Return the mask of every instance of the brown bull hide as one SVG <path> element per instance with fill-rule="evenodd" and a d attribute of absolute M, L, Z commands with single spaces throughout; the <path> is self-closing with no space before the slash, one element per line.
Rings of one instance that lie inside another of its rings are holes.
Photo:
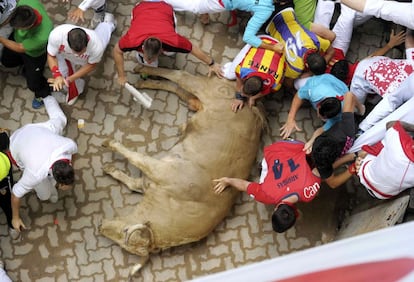
<path fill-rule="evenodd" d="M 143 68 L 139 71 L 169 79 L 161 81 L 145 81 L 136 87 L 162 89 L 174 92 L 198 110 L 188 122 L 183 131 L 183 138 L 170 151 L 166 157 L 158 159 L 136 152 L 131 151 L 118 142 L 113 140 L 106 142 L 106 146 L 124 156 L 144 173 L 142 178 L 134 179 L 111 166 L 107 166 L 103 169 L 115 178 L 123 182 L 132 190 L 144 193 L 144 197 L 133 213 L 123 217 L 103 221 L 100 230 L 103 235 L 115 241 L 123 248 L 146 259 L 149 253 L 175 246 L 197 241 L 207 236 L 224 218 L 229 212 L 238 194 L 235 189 L 228 189 L 218 196 L 212 189 L 214 184 L 211 180 L 225 176 L 247 178 L 254 163 L 260 144 L 260 137 L 264 122 L 263 114 L 255 107 L 251 108 L 247 106 L 237 113 L 231 111 L 230 105 L 234 95 L 234 83 L 222 79 L 194 76 L 183 71 L 154 68 Z"/>

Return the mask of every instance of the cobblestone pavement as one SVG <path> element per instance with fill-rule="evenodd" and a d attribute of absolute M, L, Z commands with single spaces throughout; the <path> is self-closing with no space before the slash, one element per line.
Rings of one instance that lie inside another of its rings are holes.
<path fill-rule="evenodd" d="M 127 188 L 103 173 L 102 164 L 112 161 L 136 177 L 141 173 L 118 156 L 101 148 L 101 143 L 110 137 L 120 140 L 127 146 L 152 155 L 163 155 L 175 144 L 179 135 L 179 128 L 191 114 L 184 103 L 174 95 L 161 91 L 146 91 L 154 98 L 153 109 L 146 110 L 133 100 L 127 92 L 119 88 L 115 80 L 115 70 L 112 52 L 114 44 L 129 25 L 130 15 L 134 1 L 108 1 L 108 10 L 114 13 L 118 22 L 118 27 L 105 54 L 103 61 L 87 83 L 87 91 L 73 106 L 61 105 L 69 120 L 65 135 L 76 140 L 80 151 L 74 158 L 76 173 L 76 184 L 73 190 L 59 193 L 59 203 L 40 202 L 34 194 L 26 195 L 23 201 L 22 218 L 30 229 L 24 232 L 21 241 L 12 241 L 8 235 L 4 214 L 0 216 L 0 238 L 1 256 L 13 281 L 126 281 L 129 269 L 139 258 L 124 251 L 118 245 L 98 234 L 98 226 L 102 218 L 113 218 L 117 212 L 128 214 L 141 199 L 140 195 L 131 193 Z M 284 234 L 274 234 L 269 223 L 270 207 L 258 204 L 244 196 L 239 199 L 230 215 L 210 236 L 200 242 L 174 248 L 152 256 L 135 281 L 170 281 L 187 280 L 207 274 L 237 267 L 328 242 L 336 227 L 335 202 L 341 192 L 324 189 L 316 201 L 300 208 L 304 214 L 296 226 Z M 213 15 L 209 26 L 200 25 L 197 16 L 188 13 L 177 13 L 178 30 L 209 53 L 221 64 L 231 61 L 243 45 L 239 27 L 226 27 L 231 17 L 226 13 Z M 26 87 L 25 82 L 16 69 L 8 70 L 0 67 L 0 86 L 2 90 L 0 114 L 0 125 L 15 130 L 25 124 L 46 120 L 45 109 L 34 110 L 30 107 L 33 95 Z M 387 25 L 378 20 L 372 20 L 356 30 L 348 58 L 353 61 L 363 57 L 386 42 Z M 279 138 L 278 133 L 281 124 L 285 121 L 291 97 L 282 94 L 277 97 L 269 98 L 264 101 L 269 117 L 270 131 L 263 136 L 263 144 L 267 144 Z M 177 54 L 174 58 L 163 58 L 162 65 L 204 75 L 209 69 L 190 55 Z M 61 0 L 43 1 L 57 25 L 66 21 L 66 12 L 81 1 L 76 0 L 71 4 L 62 4 Z M 309 137 L 313 129 L 319 122 L 309 107 L 299 111 L 299 124 L 305 131 L 296 134 L 296 138 L 303 140 Z M 133 55 L 129 53 L 126 65 L 130 82 L 135 82 L 139 77 L 132 72 L 135 65 Z M 77 129 L 77 121 L 80 117 L 87 123 L 83 129 Z M 252 169 L 252 178 L 257 177 L 257 169 Z"/>

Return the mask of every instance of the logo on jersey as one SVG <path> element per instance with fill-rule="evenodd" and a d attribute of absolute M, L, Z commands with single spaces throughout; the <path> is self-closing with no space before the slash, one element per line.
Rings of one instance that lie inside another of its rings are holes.
<path fill-rule="evenodd" d="M 315 197 L 318 192 L 320 188 L 320 184 L 317 182 L 316 182 L 311 186 L 305 187 L 303 193 L 304 191 L 304 196 L 307 200 L 308 199 Z"/>

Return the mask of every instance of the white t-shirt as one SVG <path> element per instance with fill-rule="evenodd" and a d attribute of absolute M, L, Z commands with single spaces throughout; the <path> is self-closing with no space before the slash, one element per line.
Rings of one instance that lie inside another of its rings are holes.
<path fill-rule="evenodd" d="M 382 56 L 375 56 L 375 57 L 364 59 L 358 65 L 356 69 L 351 83 L 350 90 L 353 93 L 359 98 L 364 97 L 369 93 L 375 93 L 383 96 L 396 90 L 409 75 L 414 72 L 414 63 L 412 60 L 394 59 Z"/>
<path fill-rule="evenodd" d="M 48 44 L 47 49 L 48 54 L 54 57 L 60 55 L 71 62 L 76 65 L 94 64 L 99 63 L 105 50 L 105 46 L 103 45 L 101 40 L 98 36 L 95 31 L 81 27 L 69 24 L 60 25 L 53 29 L 49 36 Z M 85 31 L 89 38 L 86 50 L 82 55 L 78 55 L 69 47 L 68 40 L 68 32 L 75 28 L 80 28 Z"/>
<path fill-rule="evenodd" d="M 405 190 L 414 186 L 414 143 L 412 139 L 398 122 L 391 128 L 387 130 L 385 137 L 382 141 L 383 147 L 379 154 L 376 156 L 368 154 L 363 160 L 361 167 L 358 174 L 360 181 L 367 189 L 371 190 L 376 197 L 380 199 L 386 199 L 396 195 Z"/>

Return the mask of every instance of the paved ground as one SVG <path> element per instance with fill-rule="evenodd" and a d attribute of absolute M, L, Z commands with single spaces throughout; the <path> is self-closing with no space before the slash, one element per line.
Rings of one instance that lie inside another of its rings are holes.
<path fill-rule="evenodd" d="M 190 115 L 185 104 L 172 95 L 164 92 L 146 91 L 155 99 L 152 110 L 145 110 L 125 91 L 120 89 L 114 80 L 115 72 L 112 51 L 114 44 L 129 24 L 133 1 L 108 1 L 108 9 L 115 13 L 118 25 L 102 63 L 89 80 L 87 92 L 74 106 L 61 105 L 69 120 L 66 134 L 77 142 L 80 151 L 73 160 L 76 171 L 76 184 L 73 190 L 61 193 L 59 203 L 40 202 L 33 193 L 23 199 L 22 218 L 31 229 L 24 231 L 22 241 L 12 241 L 8 236 L 4 216 L 0 215 L 0 237 L 1 257 L 6 263 L 9 275 L 15 281 L 126 281 L 130 266 L 138 261 L 138 257 L 129 254 L 107 239 L 99 235 L 97 228 L 102 218 L 111 218 L 118 213 L 124 214 L 131 210 L 141 199 L 140 195 L 130 193 L 128 189 L 103 173 L 102 164 L 112 161 L 133 175 L 139 176 L 139 172 L 119 157 L 101 148 L 103 140 L 114 137 L 130 147 L 154 155 L 164 155 L 178 139 L 179 127 Z M 275 235 L 268 221 L 270 209 L 245 197 L 240 198 L 228 218 L 207 238 L 197 243 L 171 249 L 152 255 L 136 281 L 170 281 L 185 280 L 259 261 L 328 242 L 335 230 L 338 218 L 336 202 L 344 191 L 331 191 L 325 188 L 316 201 L 306 206 L 300 206 L 303 214 L 296 227 L 283 234 Z M 210 26 L 202 26 L 194 14 L 178 13 L 178 30 L 223 64 L 231 60 L 243 45 L 238 27 L 227 28 L 228 14 L 214 15 Z M 46 120 L 45 109 L 34 110 L 30 107 L 33 95 L 26 87 L 23 78 L 17 74 L 17 70 L 7 70 L 0 68 L 0 84 L 1 92 L 0 125 L 14 130 L 27 123 Z M 356 31 L 348 58 L 353 61 L 362 58 L 385 42 L 387 34 L 386 24 L 378 20 L 372 20 Z M 265 101 L 269 116 L 270 132 L 264 134 L 263 145 L 277 140 L 279 127 L 285 121 L 291 98 L 286 95 L 282 98 L 272 98 Z M 197 61 L 194 57 L 178 54 L 175 59 L 167 58 L 162 61 L 165 66 L 203 75 L 207 74 L 207 67 Z M 309 107 L 300 110 L 299 119 L 304 132 L 295 135 L 299 139 L 307 139 L 318 122 Z M 67 11 L 80 1 L 75 0 L 73 5 L 60 4 L 61 0 L 43 1 L 57 24 L 64 23 Z M 126 64 L 130 81 L 135 82 L 139 77 L 132 72 L 135 62 L 131 53 Z M 86 127 L 80 130 L 76 127 L 80 117 L 86 121 Z M 252 168 L 252 178 L 257 177 L 257 170 Z"/>

